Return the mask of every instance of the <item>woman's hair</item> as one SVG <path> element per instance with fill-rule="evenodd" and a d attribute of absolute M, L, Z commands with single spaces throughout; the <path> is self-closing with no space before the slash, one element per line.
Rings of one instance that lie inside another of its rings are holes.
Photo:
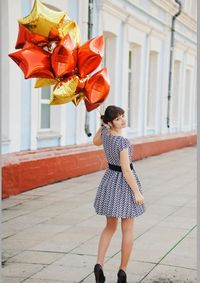
<path fill-rule="evenodd" d="M 109 122 L 111 122 L 120 115 L 124 114 L 124 110 L 122 108 L 112 105 L 111 105 L 107 107 L 105 111 L 104 115 L 101 115 L 101 120 L 102 118 L 103 122 L 107 124 Z"/>

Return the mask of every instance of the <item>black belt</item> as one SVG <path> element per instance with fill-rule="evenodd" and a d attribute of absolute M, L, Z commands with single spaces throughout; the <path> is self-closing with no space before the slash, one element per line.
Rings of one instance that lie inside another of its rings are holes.
<path fill-rule="evenodd" d="M 119 166 L 108 163 L 109 167 L 109 169 L 116 171 L 122 172 L 122 170 L 121 166 Z M 132 169 L 133 169 L 133 165 L 131 162 L 130 167 Z"/>

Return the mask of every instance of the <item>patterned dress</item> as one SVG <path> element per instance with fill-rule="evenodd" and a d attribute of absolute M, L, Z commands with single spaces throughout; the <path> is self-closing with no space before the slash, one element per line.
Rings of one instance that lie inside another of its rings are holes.
<path fill-rule="evenodd" d="M 107 168 L 98 187 L 95 199 L 93 205 L 97 214 L 121 218 L 136 217 L 142 214 L 147 210 L 144 204 L 140 205 L 136 204 L 134 193 L 128 184 L 122 172 L 112 170 Z M 124 149 L 124 148 L 128 148 L 129 156 L 130 163 L 132 163 L 133 167 L 132 171 L 136 179 L 137 184 L 140 191 L 143 195 L 141 184 L 134 167 L 131 156 L 132 156 L 132 148 L 130 143 L 128 139 L 121 136 L 111 135 L 113 134 L 109 133 L 106 127 L 102 126 L 101 132 L 103 145 L 106 157 L 108 162 L 115 165 L 120 166 L 120 151 Z"/>

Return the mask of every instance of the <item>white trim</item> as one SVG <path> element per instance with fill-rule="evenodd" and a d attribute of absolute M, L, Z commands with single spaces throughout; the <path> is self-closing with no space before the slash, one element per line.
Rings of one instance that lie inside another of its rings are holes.
<path fill-rule="evenodd" d="M 36 140 L 38 130 L 39 116 L 40 109 L 39 108 L 39 95 L 40 91 L 38 88 L 34 88 L 35 80 L 31 80 L 31 147 L 30 145 L 31 150 L 37 149 L 37 138 Z"/>
<path fill-rule="evenodd" d="M 47 131 L 38 132 L 37 137 L 38 140 L 46 139 L 57 138 L 61 138 L 61 134 L 59 132 L 55 132 L 50 130 L 45 130 Z"/>
<path fill-rule="evenodd" d="M 10 152 L 20 151 L 21 133 L 21 77 L 22 76 L 21 71 L 15 62 L 8 58 L 7 57 L 9 68 L 9 77 L 10 75 L 9 87 L 9 131 L 10 147 Z M 21 17 L 21 0 L 16 1 L 15 9 L 13 9 L 13 0 L 8 0 L 8 16 L 9 22 L 8 29 L 9 49 L 9 53 L 14 52 L 14 48 L 16 41 L 18 31 L 16 27 L 16 19 Z"/>
<path fill-rule="evenodd" d="M 148 87 L 148 79 L 149 71 L 148 73 L 149 67 L 149 62 L 150 44 L 150 34 L 146 34 L 145 49 L 146 53 L 145 51 L 144 68 L 144 101 L 144 111 L 143 128 L 144 136 L 148 134 L 147 131 L 146 123 L 147 115 L 147 105 Z"/>

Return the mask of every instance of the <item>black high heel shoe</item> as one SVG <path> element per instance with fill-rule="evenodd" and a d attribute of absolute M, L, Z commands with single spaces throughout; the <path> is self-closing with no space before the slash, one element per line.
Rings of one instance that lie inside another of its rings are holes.
<path fill-rule="evenodd" d="M 94 271 L 96 283 L 104 283 L 106 278 L 104 275 L 102 267 L 100 264 L 96 264 L 94 267 Z"/>
<path fill-rule="evenodd" d="M 121 269 L 120 269 L 117 274 L 118 278 L 118 279 L 117 283 L 127 283 L 127 276 L 125 271 Z"/>

